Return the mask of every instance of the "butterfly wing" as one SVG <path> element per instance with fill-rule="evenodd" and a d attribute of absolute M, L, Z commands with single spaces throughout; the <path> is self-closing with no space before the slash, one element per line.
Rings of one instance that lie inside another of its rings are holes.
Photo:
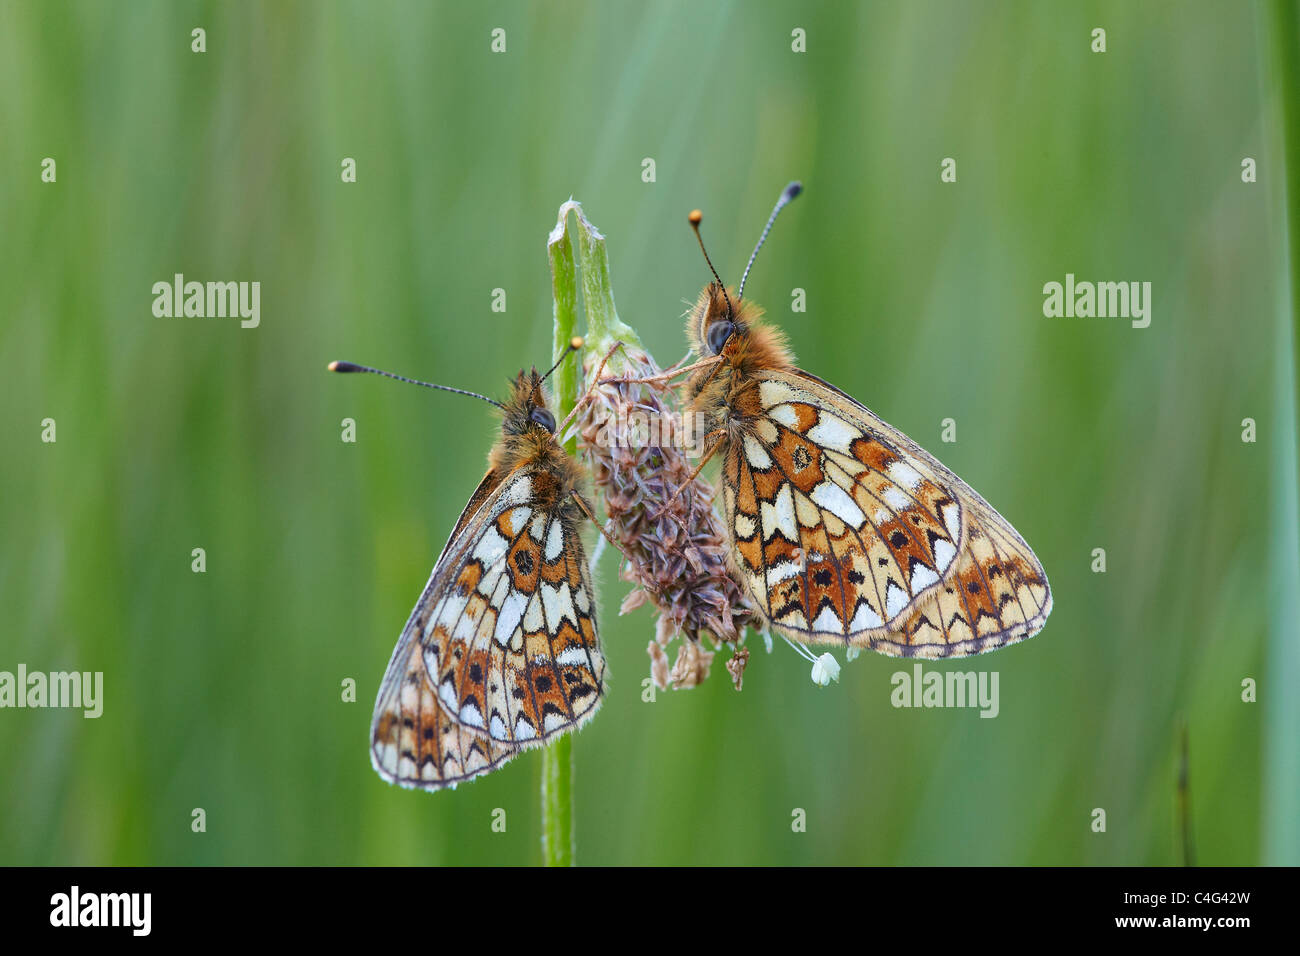
<path fill-rule="evenodd" d="M 492 745 L 490 741 L 448 719 L 435 700 L 430 679 L 424 667 L 422 643 L 416 638 L 414 620 L 442 579 L 442 573 L 462 537 L 462 531 L 500 484 L 500 476 L 490 470 L 467 503 L 395 648 L 377 696 L 370 733 L 372 766 L 385 780 L 406 786 L 433 789 L 451 786 L 496 768 L 515 754 L 511 749 Z"/>
<path fill-rule="evenodd" d="M 377 698 L 371 733 L 371 764 L 385 780 L 406 786 L 433 789 L 451 786 L 495 769 L 515 755 L 516 750 L 496 742 L 450 718 L 437 702 L 424 662 L 423 650 L 419 641 L 407 638 L 404 633 Z"/>
<path fill-rule="evenodd" d="M 602 695 L 605 663 L 598 644 L 591 584 L 580 537 L 569 507 L 545 492 L 555 486 L 543 470 L 522 466 L 487 488 L 491 473 L 474 497 L 481 502 L 473 514 L 463 515 L 401 635 L 377 699 L 372 732 L 372 763 L 387 780 L 435 788 L 491 770 L 518 751 L 583 724 L 594 713 Z M 418 744 L 438 741 L 438 750 L 408 747 L 410 730 Z"/>
<path fill-rule="evenodd" d="M 847 395 L 805 372 L 768 370 L 756 374 L 757 413 L 746 417 L 744 436 L 730 444 L 724 466 L 724 506 L 733 537 L 735 563 L 760 608 L 775 627 L 792 638 L 809 643 L 849 643 L 897 656 L 950 657 L 989 651 L 1037 633 L 1051 609 L 1050 591 L 1041 564 L 1020 535 L 978 494 L 923 449 Z"/>

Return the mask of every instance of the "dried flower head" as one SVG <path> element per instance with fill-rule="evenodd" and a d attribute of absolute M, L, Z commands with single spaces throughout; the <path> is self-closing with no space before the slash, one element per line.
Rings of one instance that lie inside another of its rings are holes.
<path fill-rule="evenodd" d="M 724 532 L 712 507 L 713 487 L 693 474 L 687 451 L 696 450 L 696 437 L 674 408 L 672 388 L 661 377 L 661 371 L 649 354 L 637 345 L 625 344 L 611 355 L 580 416 L 580 433 L 595 488 L 604 500 L 609 532 L 627 554 L 621 577 L 637 585 L 622 603 L 621 614 L 649 601 L 661 612 L 654 642 L 650 645 L 651 675 L 658 687 L 693 688 L 707 677 L 714 654 L 699 644 L 706 634 L 718 649 L 723 641 L 738 646 L 753 612 L 749 600 L 728 572 Z M 583 377 L 590 382 L 606 356 L 588 350 Z M 686 637 L 670 671 L 667 666 L 666 648 L 679 635 Z M 738 690 L 741 681 L 732 673 Z"/>
<path fill-rule="evenodd" d="M 572 200 L 563 204 L 548 240 L 555 298 L 557 352 L 570 342 L 576 310 L 575 244 L 582 267 L 581 288 L 588 329 L 583 341 L 583 380 L 591 387 L 579 404 L 578 430 L 596 491 L 603 497 L 607 532 L 627 557 L 621 576 L 637 585 L 621 605 L 623 614 L 649 600 L 661 613 L 650 650 L 652 677 L 658 688 L 695 686 L 707 677 L 714 654 L 699 644 L 705 634 L 718 649 L 724 641 L 740 652 L 746 623 L 756 620 L 746 595 L 728 571 L 724 533 L 712 507 L 713 488 L 694 476 L 687 454 L 698 452 L 691 429 L 683 426 L 673 402 L 674 391 L 633 330 L 617 318 L 604 237 L 586 217 L 580 205 Z M 668 665 L 667 646 L 680 635 L 684 640 L 671 669 Z M 737 689 L 744 658 L 732 671 Z M 578 228 L 570 230 L 570 213 Z"/>

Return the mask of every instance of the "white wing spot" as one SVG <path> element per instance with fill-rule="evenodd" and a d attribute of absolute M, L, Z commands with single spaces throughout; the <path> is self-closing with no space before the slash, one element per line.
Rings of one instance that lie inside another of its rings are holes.
<path fill-rule="evenodd" d="M 960 536 L 960 512 L 957 503 L 950 503 L 942 507 L 941 512 L 945 526 L 949 532 L 949 536 L 955 541 L 959 540 Z"/>
<path fill-rule="evenodd" d="M 850 624 L 850 633 L 856 633 L 881 627 L 885 624 L 878 614 L 866 602 L 861 602 L 858 607 Z"/>
<path fill-rule="evenodd" d="M 399 696 L 400 705 L 403 710 L 414 710 L 418 706 L 419 696 L 419 691 L 417 687 L 409 683 L 410 682 L 403 679 Z"/>
<path fill-rule="evenodd" d="M 474 550 L 473 557 L 478 560 L 487 568 L 491 567 L 504 556 L 508 546 L 508 542 L 497 530 L 495 524 L 489 523 Z"/>
<path fill-rule="evenodd" d="M 576 626 L 578 622 L 573 605 L 571 591 L 568 583 L 564 582 L 557 588 L 550 585 L 544 584 L 539 588 L 547 619 L 553 630 L 558 627 L 563 618 L 567 617 Z"/>
<path fill-rule="evenodd" d="M 498 612 L 494 635 L 494 641 L 503 647 L 507 645 L 522 617 L 529 600 L 528 596 L 517 590 L 511 589 L 507 595 Z"/>
<path fill-rule="evenodd" d="M 843 420 L 824 411 L 820 411 L 818 423 L 807 432 L 808 439 L 817 444 L 847 454 L 851 453 L 851 443 L 862 436 L 861 432 Z"/>
<path fill-rule="evenodd" d="M 895 460 L 888 467 L 888 472 L 891 478 L 909 491 L 914 490 L 921 484 L 922 476 L 902 460 Z"/>
<path fill-rule="evenodd" d="M 579 666 L 588 664 L 586 649 L 576 646 L 569 646 L 555 658 L 555 662 L 560 665 Z"/>
<path fill-rule="evenodd" d="M 796 409 L 791 404 L 780 404 L 770 409 L 769 414 L 772 419 L 792 429 L 796 429 L 798 424 L 798 417 Z"/>
<path fill-rule="evenodd" d="M 951 542 L 941 539 L 936 541 L 933 548 L 937 570 L 941 573 L 945 571 L 951 563 L 956 553 L 956 549 Z"/>
<path fill-rule="evenodd" d="M 843 632 L 843 627 L 840 619 L 830 606 L 824 606 L 811 626 L 814 632 L 832 633 L 839 634 Z"/>
<path fill-rule="evenodd" d="M 509 526 L 511 536 L 518 535 L 525 527 L 532 512 L 532 508 L 525 506 L 521 506 L 510 510 L 507 514 L 507 522 Z"/>
<path fill-rule="evenodd" d="M 917 564 L 913 572 L 910 584 L 911 590 L 914 596 L 919 593 L 925 588 L 939 581 L 938 576 L 934 570 L 923 564 Z"/>
<path fill-rule="evenodd" d="M 781 487 L 773 504 L 765 502 L 760 503 L 761 518 L 765 533 L 765 540 L 770 540 L 779 530 L 787 540 L 794 542 L 800 541 L 793 500 L 790 483 L 785 483 Z"/>
<path fill-rule="evenodd" d="M 554 562 L 562 552 L 563 542 L 563 529 L 559 519 L 553 519 L 548 530 L 545 548 L 545 557 L 548 562 Z"/>
<path fill-rule="evenodd" d="M 865 516 L 854 500 L 838 485 L 828 481 L 823 481 L 812 490 L 811 497 L 814 502 L 837 517 L 847 525 L 857 528 L 862 526 L 865 521 Z"/>
<path fill-rule="evenodd" d="M 822 526 L 824 522 L 820 511 L 804 493 L 798 491 L 795 496 L 796 516 L 801 525 L 810 529 L 814 529 Z"/>
<path fill-rule="evenodd" d="M 892 580 L 888 583 L 886 595 L 886 613 L 891 620 L 908 604 L 908 595 Z"/>
<path fill-rule="evenodd" d="M 535 598 L 530 603 L 523 618 L 523 629 L 530 634 L 536 633 L 542 630 L 544 626 L 544 622 L 541 601 Z"/>
<path fill-rule="evenodd" d="M 524 503 L 532 497 L 531 486 L 531 479 L 524 476 L 511 483 L 504 492 L 499 502 L 499 506 L 503 509 L 507 507 Z"/>
<path fill-rule="evenodd" d="M 439 697 L 443 703 L 453 710 L 455 710 L 458 703 L 454 686 L 450 676 L 439 685 Z"/>
<path fill-rule="evenodd" d="M 893 485 L 888 485 L 882 491 L 881 496 L 885 502 L 896 514 L 900 514 L 909 508 L 912 504 L 911 500 L 897 487 Z"/>
<path fill-rule="evenodd" d="M 480 751 L 475 750 L 467 752 L 465 767 L 466 772 L 474 772 L 487 765 L 487 757 Z"/>
<path fill-rule="evenodd" d="M 482 715 L 477 706 L 471 701 L 467 701 L 461 708 L 459 712 L 459 718 L 461 722 L 467 725 L 482 729 L 484 728 L 484 723 Z"/>
<path fill-rule="evenodd" d="M 466 643 L 473 643 L 475 633 L 478 622 L 473 614 L 464 614 L 458 619 L 452 635 L 453 640 Z"/>
<path fill-rule="evenodd" d="M 431 615 L 423 631 L 424 638 L 429 638 L 438 624 L 461 617 L 465 609 L 469 596 L 457 595 L 454 588 L 442 603 L 435 614 Z"/>
<path fill-rule="evenodd" d="M 427 673 L 435 675 L 439 673 L 439 649 L 437 644 L 424 646 L 422 657 Z"/>
<path fill-rule="evenodd" d="M 766 408 L 771 408 L 777 405 L 788 402 L 796 398 L 796 393 L 792 388 L 781 382 L 770 380 L 760 381 L 760 402 Z"/>
<path fill-rule="evenodd" d="M 791 561 L 785 561 L 769 567 L 766 573 L 766 579 L 769 588 L 784 580 L 796 576 L 801 573 L 802 569 L 798 563 Z"/>
<path fill-rule="evenodd" d="M 543 718 L 543 724 L 544 732 L 548 733 L 561 729 L 567 722 L 561 715 L 548 712 Z"/>
<path fill-rule="evenodd" d="M 795 609 L 782 618 L 780 623 L 789 627 L 800 630 L 808 630 L 806 618 L 801 610 Z"/>
<path fill-rule="evenodd" d="M 743 446 L 747 460 L 754 469 L 766 470 L 772 466 L 772 460 L 760 443 L 750 435 L 746 434 L 743 438 Z"/>

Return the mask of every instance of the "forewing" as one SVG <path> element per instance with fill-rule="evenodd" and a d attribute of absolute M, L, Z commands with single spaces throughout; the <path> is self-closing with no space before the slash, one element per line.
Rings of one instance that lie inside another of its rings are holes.
<path fill-rule="evenodd" d="M 813 376 L 798 372 L 760 372 L 757 383 L 762 414 L 747 420 L 747 434 L 731 443 L 724 466 L 724 503 L 733 535 L 737 568 L 772 625 L 793 638 L 812 643 L 849 643 L 900 656 L 963 656 L 999 647 L 1037 632 L 1050 610 L 1050 592 L 1040 563 L 1016 531 L 982 498 L 933 457 L 859 403 Z"/>

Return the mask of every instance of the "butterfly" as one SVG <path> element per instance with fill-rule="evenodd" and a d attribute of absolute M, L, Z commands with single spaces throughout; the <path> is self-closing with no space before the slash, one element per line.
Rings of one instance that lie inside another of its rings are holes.
<path fill-rule="evenodd" d="M 736 290 L 725 287 L 709 261 L 714 277 L 687 315 L 687 335 L 700 360 L 686 384 L 686 399 L 706 437 L 704 460 L 721 453 L 724 523 L 729 533 L 733 566 L 760 613 L 776 631 L 803 643 L 866 647 L 892 656 L 934 658 L 959 657 L 990 651 L 1035 635 L 1043 626 L 1053 603 L 1044 567 L 1020 534 L 979 494 L 925 450 L 848 394 L 795 366 L 782 331 L 763 321 L 761 309 L 743 299 L 744 282 L 780 210 L 802 190 L 791 182 L 774 209 Z M 697 210 L 690 217 L 703 251 Z"/>
<path fill-rule="evenodd" d="M 594 594 L 579 527 L 590 508 L 580 496 L 585 473 L 556 440 L 556 423 L 542 392 L 543 375 L 519 372 L 504 403 L 492 402 L 502 410 L 501 433 L 489 455 L 489 469 L 460 516 L 398 640 L 377 695 L 370 731 L 370 757 L 381 778 L 406 787 L 440 790 L 496 769 L 521 752 L 582 726 L 594 715 L 603 697 L 606 665 L 598 640 Z M 367 371 L 426 385 L 363 366 L 335 362 L 334 371 Z"/>

